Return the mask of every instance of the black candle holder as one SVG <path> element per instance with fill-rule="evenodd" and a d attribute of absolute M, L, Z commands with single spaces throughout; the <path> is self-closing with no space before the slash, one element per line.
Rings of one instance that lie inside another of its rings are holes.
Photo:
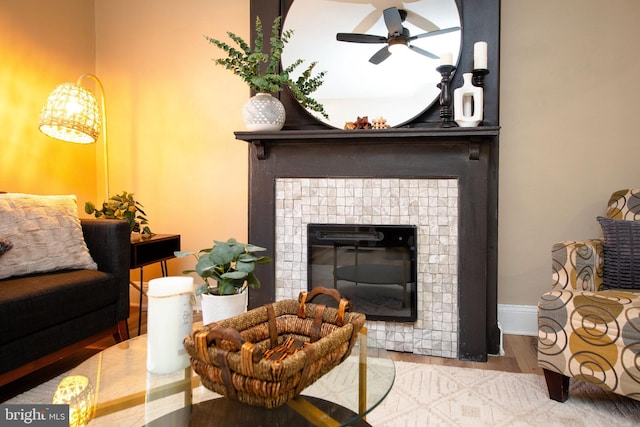
<path fill-rule="evenodd" d="M 474 69 L 472 72 L 473 76 L 472 77 L 472 84 L 475 86 L 480 87 L 484 89 L 484 84 L 485 76 L 490 73 L 488 69 Z"/>
<path fill-rule="evenodd" d="M 452 100 L 450 88 L 451 76 L 456 69 L 456 67 L 452 65 L 441 65 L 435 69 L 441 74 L 441 81 L 437 86 L 441 91 L 439 102 L 440 102 L 440 110 L 441 126 L 446 128 L 451 127 L 455 127 L 456 125 L 452 118 L 453 117 Z"/>

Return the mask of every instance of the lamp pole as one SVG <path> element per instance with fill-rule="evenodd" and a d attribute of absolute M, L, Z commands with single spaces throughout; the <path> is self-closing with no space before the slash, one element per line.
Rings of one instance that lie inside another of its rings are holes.
<path fill-rule="evenodd" d="M 105 201 L 108 201 L 110 196 L 109 179 L 108 145 L 107 130 L 106 105 L 104 89 L 102 84 L 98 77 L 90 73 L 84 73 L 77 79 L 77 85 L 81 87 L 81 81 L 85 78 L 89 78 L 95 81 L 100 93 L 102 130 L 103 146 L 104 171 L 105 177 Z"/>

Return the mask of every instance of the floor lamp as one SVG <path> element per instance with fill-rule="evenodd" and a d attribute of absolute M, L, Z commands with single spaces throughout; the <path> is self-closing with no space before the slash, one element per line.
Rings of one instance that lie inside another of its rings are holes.
<path fill-rule="evenodd" d="M 104 90 L 100 80 L 93 74 L 85 73 L 80 76 L 75 84 L 71 83 L 64 83 L 55 88 L 49 96 L 41 114 L 38 126 L 41 132 L 54 138 L 65 141 L 86 144 L 96 142 L 102 130 L 105 183 L 105 201 L 110 198 L 106 114 Z M 95 81 L 100 93 L 101 105 L 98 109 L 97 99 L 92 92 L 82 87 L 81 83 L 84 78 L 89 78 Z"/>

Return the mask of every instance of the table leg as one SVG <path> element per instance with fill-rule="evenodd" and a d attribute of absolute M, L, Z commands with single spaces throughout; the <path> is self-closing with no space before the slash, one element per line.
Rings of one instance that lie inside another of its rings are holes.
<path fill-rule="evenodd" d="M 367 331 L 366 327 L 363 327 L 360 332 L 359 341 L 359 405 L 358 407 L 359 413 L 365 413 L 367 406 L 367 397 L 366 393 L 367 387 Z M 365 416 L 362 420 L 366 420 Z"/>
<path fill-rule="evenodd" d="M 143 267 L 140 267 L 140 280 L 139 284 L 140 288 L 139 301 L 139 309 L 138 330 L 138 336 L 140 335 L 141 329 L 142 308 L 143 300 L 144 289 L 143 272 Z"/>

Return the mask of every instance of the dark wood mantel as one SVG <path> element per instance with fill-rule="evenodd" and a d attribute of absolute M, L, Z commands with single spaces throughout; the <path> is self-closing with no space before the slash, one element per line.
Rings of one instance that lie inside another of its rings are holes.
<path fill-rule="evenodd" d="M 490 142 L 499 135 L 499 127 L 495 126 L 468 128 L 455 127 L 451 128 L 396 128 L 376 130 L 352 130 L 348 131 L 336 129 L 319 130 L 290 130 L 274 132 L 235 132 L 236 139 L 243 140 L 253 145 L 256 158 L 263 161 L 268 155 L 268 148 L 271 143 L 302 141 L 307 144 L 321 143 L 325 144 L 337 143 L 341 145 L 345 139 L 355 142 L 362 141 L 371 141 L 377 143 L 406 144 L 412 142 L 416 142 L 420 144 L 441 144 L 446 141 L 455 140 L 470 143 L 470 158 L 477 159 L 479 149 L 475 145 L 484 142 Z"/>
<path fill-rule="evenodd" d="M 275 255 L 275 183 L 278 178 L 356 177 L 432 179 L 430 178 L 456 178 L 459 186 L 459 254 L 458 263 L 459 359 L 486 361 L 488 354 L 499 352 L 499 331 L 497 325 L 497 225 L 498 149 L 499 127 L 478 127 L 474 128 L 408 128 L 348 131 L 336 130 L 298 130 L 274 132 L 235 132 L 236 138 L 251 143 L 249 161 L 249 242 L 266 247 L 271 255 Z M 275 268 L 273 264 L 258 266 L 263 288 L 250 291 L 250 308 L 275 301 Z"/>

